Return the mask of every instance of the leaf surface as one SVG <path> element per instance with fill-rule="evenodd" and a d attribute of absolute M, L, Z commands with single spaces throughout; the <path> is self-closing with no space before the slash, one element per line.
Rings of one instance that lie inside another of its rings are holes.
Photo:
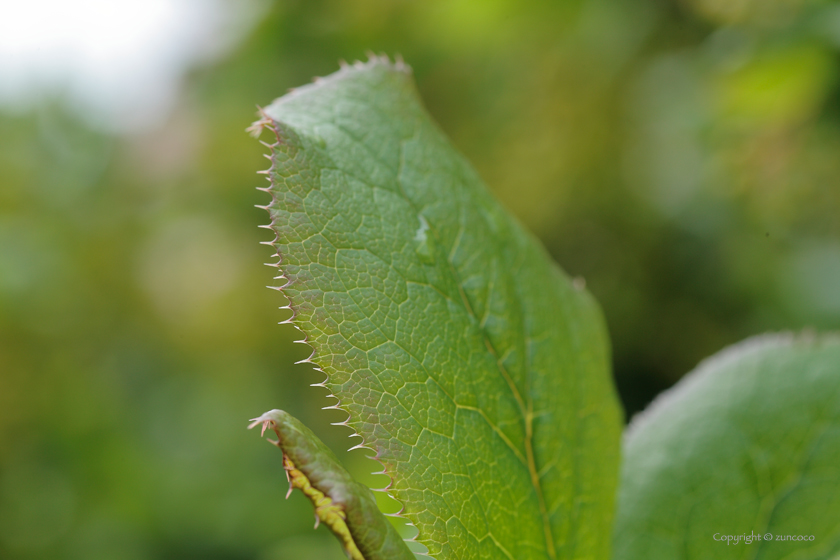
<path fill-rule="evenodd" d="M 833 337 L 820 338 L 773 335 L 756 338 L 724 351 L 701 365 L 632 422 L 626 437 L 619 503 L 614 539 L 615 559 L 632 560 L 730 558 L 812 560 L 836 558 L 840 550 L 840 418 L 840 339 Z M 787 536 L 814 537 L 808 540 L 775 540 Z M 748 535 L 761 535 L 761 540 L 744 543 Z M 725 539 L 742 535 L 740 542 Z"/>
<path fill-rule="evenodd" d="M 324 384 L 349 414 L 347 424 L 361 434 L 393 480 L 389 492 L 404 505 L 403 515 L 419 529 L 418 539 L 437 559 L 505 559 L 606 558 L 618 466 L 620 416 L 610 378 L 608 344 L 602 318 L 592 297 L 551 262 L 541 245 L 496 203 L 468 163 L 456 152 L 422 108 L 407 66 L 373 58 L 299 89 L 272 103 L 257 126 L 270 128 L 277 136 L 271 152 L 271 226 L 293 319 L 314 350 L 311 362 L 328 375 Z"/>

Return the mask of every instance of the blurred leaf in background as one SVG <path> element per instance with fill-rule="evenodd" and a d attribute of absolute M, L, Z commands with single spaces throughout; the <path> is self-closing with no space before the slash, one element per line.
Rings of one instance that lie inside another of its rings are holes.
<path fill-rule="evenodd" d="M 319 375 L 292 363 L 308 355 L 289 327 L 280 327 L 282 297 L 270 291 L 269 252 L 257 244 L 268 237 L 253 226 L 267 222 L 256 171 L 266 165 L 245 130 L 256 109 L 291 88 L 337 69 L 339 59 L 363 58 L 366 50 L 401 54 L 412 66 L 427 107 L 497 195 L 539 237 L 570 275 L 583 277 L 604 308 L 613 340 L 616 379 L 630 414 L 706 356 L 746 336 L 767 330 L 840 327 L 840 85 L 840 4 L 826 1 L 602 0 L 429 0 L 338 0 L 98 2 L 97 1 L 0 3 L 0 558 L 188 558 L 231 559 L 340 558 L 340 551 L 323 529 L 311 531 L 311 511 L 301 496 L 281 505 L 285 487 L 278 458 L 244 430 L 247 419 L 273 407 L 287 408 L 338 451 L 349 446 L 346 430 L 327 425 L 344 417 L 318 410 L 331 402 L 310 385 Z M 355 476 L 363 477 L 376 466 L 357 452 L 342 457 Z"/>

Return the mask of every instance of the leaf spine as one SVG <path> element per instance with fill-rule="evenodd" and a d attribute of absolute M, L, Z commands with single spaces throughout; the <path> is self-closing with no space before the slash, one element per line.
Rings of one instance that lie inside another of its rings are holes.
<path fill-rule="evenodd" d="M 374 473 L 388 476 L 388 482 L 385 487 L 371 490 L 385 493 L 400 504 L 400 510 L 396 513 L 387 516 L 400 518 L 409 526 L 416 527 L 403 516 L 406 505 L 388 492 L 394 486 L 394 478 L 382 461 L 379 450 L 370 447 L 364 434 L 351 424 L 352 415 L 342 404 L 341 399 L 330 392 L 327 396 L 338 401 L 333 405 L 323 407 L 324 410 L 340 410 L 346 413 L 347 417 L 344 421 L 334 424 L 348 427 L 354 432 L 347 437 L 361 437 L 361 443 L 349 449 L 370 449 L 374 455 L 365 457 L 378 463 L 382 470 Z M 258 107 L 258 114 L 261 118 L 249 130 L 257 136 L 264 129 L 268 129 L 275 134 L 276 141 L 271 144 L 261 141 L 262 144 L 271 150 L 273 154 L 262 154 L 271 162 L 271 166 L 261 174 L 266 176 L 269 186 L 256 188 L 271 195 L 271 203 L 257 206 L 267 211 L 278 201 L 272 189 L 274 185 L 273 176 L 271 172 L 275 170 L 274 151 L 284 144 L 284 140 L 281 136 L 274 120 L 266 114 L 262 107 Z M 321 367 L 315 362 L 317 350 L 309 340 L 308 336 L 296 321 L 299 312 L 290 303 L 279 308 L 292 310 L 291 316 L 278 324 L 290 324 L 304 334 L 304 338 L 292 342 L 310 345 L 312 352 L 309 357 L 296 363 L 310 363 L 314 370 L 325 373 Z M 264 229 L 269 229 L 275 233 L 274 240 L 260 243 L 274 247 L 276 253 L 271 257 L 278 257 L 278 262 L 264 264 L 281 269 L 282 257 L 278 244 L 280 239 L 273 222 L 269 225 L 258 226 Z M 352 66 L 360 69 L 380 63 L 391 64 L 387 55 L 378 56 L 370 51 L 368 62 L 355 61 Z M 268 286 L 281 293 L 294 282 L 282 273 L 273 280 L 286 280 L 282 286 Z M 411 72 L 410 66 L 406 65 L 401 56 L 396 54 L 393 67 L 399 71 Z M 328 388 L 329 374 L 323 380 L 310 386 Z M 342 71 L 352 71 L 352 67 L 343 60 L 339 62 Z M 292 490 L 292 482 L 287 471 L 290 487 L 288 495 Z M 315 78 L 314 82 L 319 83 L 327 79 Z M 416 541 L 417 534 L 405 541 Z M 429 557 L 427 553 L 414 553 L 418 555 Z M 296 92 L 293 87 L 290 92 Z M 279 442 L 274 442 L 279 447 Z"/>

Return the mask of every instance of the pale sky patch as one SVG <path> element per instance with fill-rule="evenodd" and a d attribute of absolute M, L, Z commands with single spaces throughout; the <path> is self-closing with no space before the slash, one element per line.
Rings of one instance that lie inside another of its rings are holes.
<path fill-rule="evenodd" d="M 59 98 L 95 128 L 120 133 L 147 130 L 159 124 L 173 107 L 185 73 L 191 68 L 217 58 L 230 50 L 257 22 L 267 7 L 267 0 L 0 0 L 0 111 L 24 112 L 43 102 Z"/>

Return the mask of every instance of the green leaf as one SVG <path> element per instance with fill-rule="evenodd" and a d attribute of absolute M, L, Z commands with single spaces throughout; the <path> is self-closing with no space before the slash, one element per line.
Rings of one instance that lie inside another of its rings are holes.
<path fill-rule="evenodd" d="M 271 225 L 293 320 L 314 350 L 311 362 L 327 374 L 325 385 L 350 415 L 346 423 L 361 435 L 392 478 L 390 493 L 404 505 L 403 516 L 418 528 L 418 538 L 437 559 L 495 558 L 499 559 L 607 558 L 617 470 L 620 415 L 610 378 L 608 343 L 600 311 L 591 296 L 553 264 L 539 243 L 496 203 L 467 162 L 455 151 L 423 109 L 407 67 L 374 57 L 290 93 L 267 108 L 255 129 L 270 128 L 277 137 L 271 148 Z"/>
<path fill-rule="evenodd" d="M 726 350 L 705 362 L 633 421 L 626 436 L 620 496 L 614 538 L 616 560 L 694 559 L 698 558 L 801 559 L 810 560 L 836 558 L 840 548 L 840 416 L 840 339 L 774 335 L 755 338 Z M 806 536 L 809 540 L 775 540 L 786 536 Z M 742 535 L 739 544 L 725 539 Z"/>
<path fill-rule="evenodd" d="M 299 488 L 314 505 L 317 520 L 326 524 L 341 543 L 350 560 L 411 560 L 415 558 L 397 532 L 378 509 L 374 496 L 369 488 L 353 479 L 331 451 L 315 434 L 299 421 L 283 410 L 272 410 L 253 420 L 250 428 L 262 424 L 262 433 L 271 428 L 279 438 L 272 442 L 282 450 L 285 468 L 290 485 L 290 494 L 293 488 Z"/>

